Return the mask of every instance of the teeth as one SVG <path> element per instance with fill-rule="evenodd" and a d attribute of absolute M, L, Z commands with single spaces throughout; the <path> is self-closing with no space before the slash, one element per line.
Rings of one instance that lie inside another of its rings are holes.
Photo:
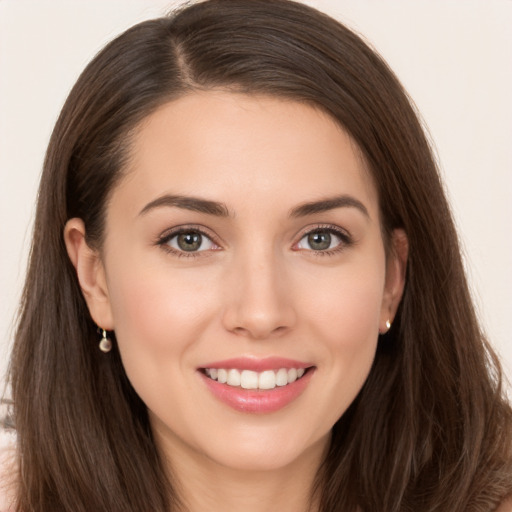
<path fill-rule="evenodd" d="M 276 375 L 273 370 L 263 371 L 263 372 L 259 374 L 258 381 L 258 389 L 272 389 L 276 387 Z M 246 371 L 242 372 L 243 373 Z"/>
<path fill-rule="evenodd" d="M 241 372 L 240 377 L 240 384 L 242 388 L 247 389 L 258 389 L 259 384 L 258 373 L 253 371 L 246 370 Z"/>
<path fill-rule="evenodd" d="M 276 385 L 279 386 L 284 386 L 289 383 L 288 382 L 288 373 L 287 369 L 283 368 L 282 368 L 277 372 L 276 377 Z"/>
<path fill-rule="evenodd" d="M 269 370 L 261 372 L 257 372 L 249 370 L 225 369 L 207 368 L 204 373 L 213 380 L 232 386 L 236 387 L 240 386 L 244 389 L 258 389 L 265 390 L 274 389 L 276 386 L 281 387 L 294 382 L 305 374 L 305 368 L 282 368 L 277 371 Z"/>
<path fill-rule="evenodd" d="M 229 369 L 228 372 L 227 380 L 227 384 L 231 386 L 240 386 L 241 382 L 241 375 L 239 371 L 235 369 Z"/>
<path fill-rule="evenodd" d="M 223 369 L 218 369 L 217 374 L 217 379 L 219 383 L 226 383 L 227 381 L 227 370 Z"/>

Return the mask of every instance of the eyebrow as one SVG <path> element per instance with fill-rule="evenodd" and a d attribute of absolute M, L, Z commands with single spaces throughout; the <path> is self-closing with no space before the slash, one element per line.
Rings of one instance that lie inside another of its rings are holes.
<path fill-rule="evenodd" d="M 338 208 L 346 207 L 350 207 L 358 209 L 362 213 L 369 218 L 370 216 L 367 209 L 361 201 L 349 195 L 340 195 L 316 201 L 305 203 L 292 209 L 290 215 L 292 217 L 302 217 L 324 212 Z"/>
<path fill-rule="evenodd" d="M 175 207 L 215 216 L 222 217 L 226 217 L 230 216 L 229 210 L 225 204 L 220 202 L 190 196 L 178 195 L 164 195 L 152 201 L 145 206 L 138 215 L 142 216 L 152 210 L 161 207 Z M 356 208 L 367 217 L 370 217 L 367 209 L 361 201 L 349 195 L 340 195 L 316 201 L 304 203 L 294 208 L 290 211 L 290 217 L 303 217 L 332 210 L 337 208 L 348 207 Z"/>
<path fill-rule="evenodd" d="M 229 216 L 229 211 L 225 204 L 218 202 L 189 196 L 177 195 L 164 195 L 148 203 L 141 211 L 138 215 L 144 215 L 155 208 L 164 207 L 176 207 L 193 211 L 221 217 L 225 217 Z"/>

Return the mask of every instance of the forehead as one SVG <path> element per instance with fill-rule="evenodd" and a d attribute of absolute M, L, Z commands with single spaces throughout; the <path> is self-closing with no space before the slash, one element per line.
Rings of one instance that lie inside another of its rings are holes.
<path fill-rule="evenodd" d="M 256 197 L 268 204 L 278 199 L 279 204 L 293 207 L 294 202 L 320 199 L 326 196 L 342 193 L 356 194 L 369 203 L 368 210 L 377 209 L 376 191 L 362 155 L 357 145 L 332 117 L 311 105 L 274 97 L 217 91 L 190 94 L 165 104 L 143 121 L 134 135 L 125 177 L 113 195 L 123 194 L 133 206 L 163 194 L 188 194 L 231 203 L 235 209 L 243 198 Z"/>

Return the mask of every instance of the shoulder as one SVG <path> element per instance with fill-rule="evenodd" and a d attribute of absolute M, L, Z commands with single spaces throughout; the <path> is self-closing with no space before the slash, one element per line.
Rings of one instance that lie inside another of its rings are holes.
<path fill-rule="evenodd" d="M 508 498 L 503 502 L 501 504 L 496 510 L 496 512 L 512 512 L 512 496 L 511 496 Z"/>
<path fill-rule="evenodd" d="M 16 436 L 15 431 L 0 429 L 0 512 L 9 512 L 12 508 L 15 492 L 15 456 Z"/>

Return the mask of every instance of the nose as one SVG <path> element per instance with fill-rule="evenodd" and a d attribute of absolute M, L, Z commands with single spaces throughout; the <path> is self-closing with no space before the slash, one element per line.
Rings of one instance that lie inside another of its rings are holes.
<path fill-rule="evenodd" d="M 238 335 L 257 340 L 269 338 L 281 335 L 293 328 L 297 319 L 293 301 L 293 290 L 283 261 L 269 250 L 265 253 L 261 251 L 238 258 L 229 271 L 229 277 L 226 281 L 225 296 L 225 306 L 222 320 L 225 329 Z"/>

